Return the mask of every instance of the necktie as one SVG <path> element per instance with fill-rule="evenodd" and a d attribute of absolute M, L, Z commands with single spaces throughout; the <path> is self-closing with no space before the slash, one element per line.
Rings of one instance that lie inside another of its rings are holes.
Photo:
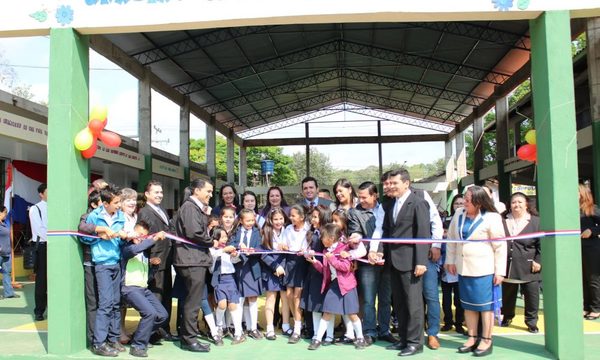
<path fill-rule="evenodd" d="M 158 211 L 159 214 L 165 223 L 168 223 L 168 220 L 166 215 L 163 210 L 159 207 L 157 207 Z"/>
<path fill-rule="evenodd" d="M 311 210 L 314 209 L 315 205 L 315 203 L 316 202 L 312 201 L 310 203 L 310 208 Z"/>
<path fill-rule="evenodd" d="M 244 237 L 242 243 L 247 247 L 249 247 L 250 241 L 250 230 L 244 230 Z"/>
<path fill-rule="evenodd" d="M 398 198 L 395 203 L 395 205 L 393 211 L 393 217 L 395 223 L 397 221 L 397 217 L 402 205 L 401 200 Z"/>

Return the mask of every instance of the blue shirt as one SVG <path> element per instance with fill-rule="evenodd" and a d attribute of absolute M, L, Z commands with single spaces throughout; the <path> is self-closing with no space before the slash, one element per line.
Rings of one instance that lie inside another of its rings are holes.
<path fill-rule="evenodd" d="M 124 244 L 123 240 L 117 237 L 109 240 L 98 239 L 86 237 L 82 237 L 81 241 L 91 246 L 92 260 L 95 265 L 113 265 L 118 264 L 121 258 L 120 246 Z M 105 226 L 116 232 L 121 231 L 124 227 L 125 221 L 125 217 L 122 211 L 118 210 L 115 214 L 111 216 L 105 211 L 104 206 L 100 206 L 89 214 L 86 220 L 86 223 L 93 224 L 97 226 Z"/>

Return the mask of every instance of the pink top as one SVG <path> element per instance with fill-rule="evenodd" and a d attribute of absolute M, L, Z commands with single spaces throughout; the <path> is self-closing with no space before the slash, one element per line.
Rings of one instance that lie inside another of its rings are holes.
<path fill-rule="evenodd" d="M 323 274 L 323 280 L 321 289 L 321 293 L 324 293 L 331 283 L 331 275 L 330 264 L 336 271 L 336 275 L 342 296 L 357 287 L 357 281 L 354 272 L 352 270 L 352 259 L 345 259 L 340 256 L 333 256 L 329 258 L 322 256 L 323 262 L 316 260 L 313 264 L 316 270 Z M 349 246 L 340 241 L 335 249 L 334 248 L 333 254 L 339 254 L 343 251 L 349 251 Z"/>

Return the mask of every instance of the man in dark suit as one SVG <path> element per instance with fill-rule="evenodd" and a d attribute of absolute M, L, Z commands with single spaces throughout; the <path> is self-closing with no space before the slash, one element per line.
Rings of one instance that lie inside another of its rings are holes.
<path fill-rule="evenodd" d="M 190 183 L 191 195 L 179 209 L 175 226 L 177 235 L 194 244 L 179 242 L 174 243 L 173 262 L 178 275 L 182 277 L 188 294 L 184 300 L 183 315 L 180 338 L 182 349 L 194 352 L 207 352 L 211 349 L 208 344 L 202 344 L 197 340 L 198 330 L 198 316 L 200 308 L 200 301 L 203 297 L 207 272 L 212 263 L 212 258 L 208 249 L 214 245 L 207 228 L 211 209 L 209 203 L 213 193 L 213 184 L 201 179 L 196 179 Z"/>
<path fill-rule="evenodd" d="M 153 338 L 155 340 L 161 338 L 168 341 L 174 341 L 178 339 L 170 333 L 170 324 L 172 305 L 172 278 L 171 274 L 172 258 L 172 245 L 170 240 L 156 242 L 146 253 L 147 257 L 151 259 L 152 267 L 149 280 L 148 288 L 158 299 L 167 311 L 168 319 L 163 326 Z M 166 212 L 160 205 L 163 198 L 163 193 L 162 184 L 156 180 L 152 180 L 145 186 L 145 191 L 146 205 L 138 212 L 138 219 L 144 221 L 149 224 L 151 234 L 157 233 L 161 231 L 170 232 L 175 232 Z"/>
<path fill-rule="evenodd" d="M 409 356 L 422 352 L 423 348 L 424 314 L 422 276 L 425 272 L 430 244 L 386 244 L 383 249 L 386 262 L 391 262 L 391 273 L 394 308 L 399 322 L 399 341 L 387 348 L 401 350 L 399 356 Z M 384 205 L 385 215 L 383 223 L 383 238 L 402 238 L 431 239 L 429 212 L 428 202 L 410 190 L 410 175 L 406 169 L 391 171 L 389 177 L 389 190 L 387 195 L 393 199 Z"/>
<path fill-rule="evenodd" d="M 330 208 L 332 211 L 335 210 L 335 204 L 330 200 L 324 198 L 318 197 L 319 189 L 317 180 L 315 178 L 308 176 L 303 179 L 301 183 L 303 197 L 305 198 L 298 202 L 298 204 L 303 206 L 308 209 L 313 209 L 319 205 L 321 205 Z"/>

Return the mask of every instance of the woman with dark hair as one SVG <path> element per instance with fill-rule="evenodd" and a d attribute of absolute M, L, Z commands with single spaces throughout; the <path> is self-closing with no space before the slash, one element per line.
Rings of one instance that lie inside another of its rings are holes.
<path fill-rule="evenodd" d="M 350 181 L 344 178 L 342 178 L 337 180 L 333 187 L 333 192 L 335 196 L 335 200 L 336 208 L 341 209 L 347 210 L 356 206 L 358 199 L 355 191 Z"/>
<path fill-rule="evenodd" d="M 505 242 L 483 241 L 469 241 L 501 238 L 505 235 L 501 216 L 497 213 L 492 200 L 480 186 L 471 186 L 465 194 L 465 207 L 457 211 L 451 222 L 448 233 L 450 239 L 460 239 L 466 242 L 448 244 L 445 268 L 452 275 L 459 274 L 459 288 L 461 304 L 465 311 L 465 315 L 469 337 L 466 343 L 457 350 L 461 353 L 473 352 L 475 356 L 484 356 L 492 353 L 492 335 L 494 311 L 501 297 L 498 293 L 506 271 L 507 246 Z M 482 337 L 478 338 L 478 324 L 480 317 L 482 321 Z"/>
<path fill-rule="evenodd" d="M 215 214 L 220 215 L 222 208 L 226 207 L 230 207 L 234 209 L 237 214 L 241 210 L 237 191 L 234 185 L 230 184 L 223 184 L 219 190 L 219 204 L 215 206 L 211 213 Z"/>
<path fill-rule="evenodd" d="M 502 287 L 503 300 L 502 309 L 503 318 L 501 326 L 509 326 L 515 315 L 515 308 L 518 289 L 520 285 L 524 295 L 525 311 L 525 323 L 529 332 L 534 333 L 540 332 L 537 326 L 538 317 L 539 299 L 541 275 L 541 247 L 539 238 L 509 241 L 507 245 L 507 268 L 506 277 L 503 282 Z M 532 207 L 527 196 L 523 193 L 517 192 L 511 196 L 510 207 L 504 224 L 506 234 L 511 236 L 539 232 L 539 220 L 536 209 Z"/>
<path fill-rule="evenodd" d="M 266 196 L 267 196 L 267 202 L 266 204 L 260 213 L 262 217 L 267 218 L 271 209 L 276 208 L 282 208 L 286 215 L 289 216 L 289 212 L 290 208 L 286 201 L 284 197 L 283 191 L 277 186 L 273 186 L 268 189 Z"/>
<path fill-rule="evenodd" d="M 583 276 L 584 318 L 588 320 L 594 320 L 600 318 L 600 261 L 598 260 L 600 257 L 600 212 L 594 203 L 592 192 L 587 186 L 580 184 L 579 191 L 581 241 Z"/>
<path fill-rule="evenodd" d="M 453 217 L 456 212 L 457 209 L 464 207 L 464 202 L 465 202 L 463 194 L 459 194 L 455 195 L 451 203 L 450 210 L 450 217 Z"/>

